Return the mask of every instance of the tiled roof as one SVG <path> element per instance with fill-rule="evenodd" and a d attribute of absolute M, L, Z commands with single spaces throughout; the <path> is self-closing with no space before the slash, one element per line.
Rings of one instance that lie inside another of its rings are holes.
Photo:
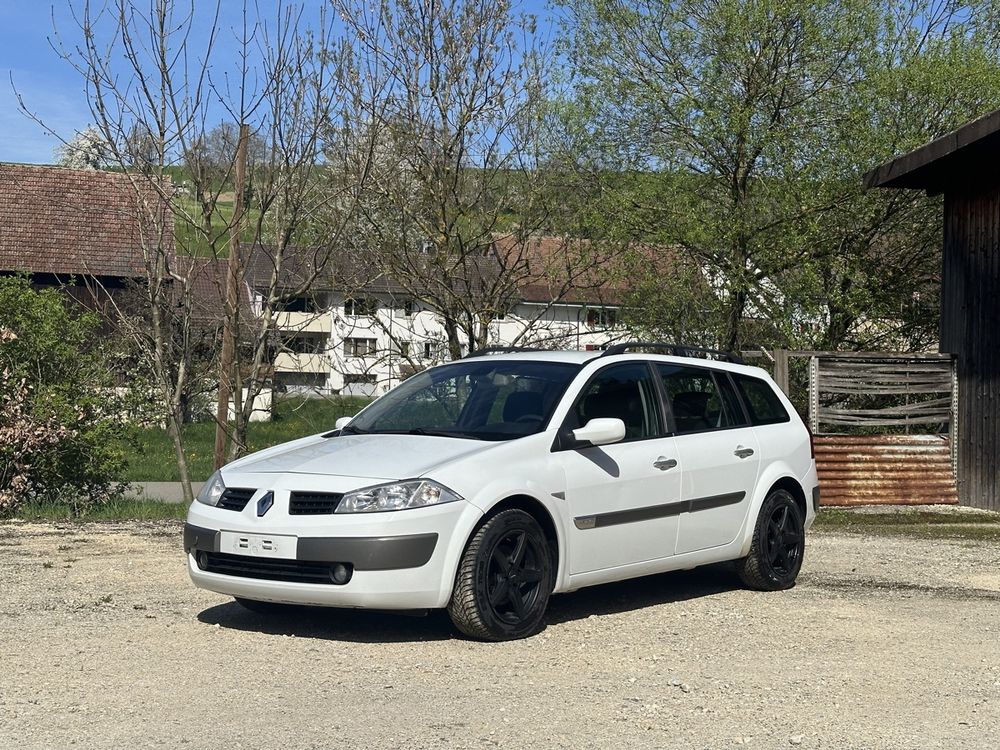
<path fill-rule="evenodd" d="M 140 218 L 157 209 L 160 203 L 155 193 L 143 181 L 121 173 L 87 170 L 75 170 L 58 167 L 0 163 L 0 271 L 17 271 L 65 276 L 135 277 L 144 276 L 142 237 L 144 221 Z M 172 251 L 172 235 L 166 238 Z"/>
<path fill-rule="evenodd" d="M 643 267 L 665 274 L 675 270 L 680 261 L 676 252 L 669 247 L 643 244 L 596 243 L 586 239 L 554 236 L 531 236 L 526 238 L 504 235 L 497 238 L 494 249 L 506 268 L 516 269 L 520 297 L 524 302 L 620 306 L 631 292 L 629 268 L 641 258 Z"/>
<path fill-rule="evenodd" d="M 675 270 L 681 262 L 677 252 L 668 247 L 636 244 L 617 246 L 582 239 L 552 236 L 535 236 L 519 239 L 510 234 L 496 237 L 492 252 L 481 256 L 467 256 L 448 284 L 451 290 L 469 289 L 470 295 L 493 283 L 499 273 L 514 277 L 517 287 L 516 297 L 526 302 L 621 306 L 629 292 L 629 266 L 638 257 L 643 258 L 643 266 L 665 274 Z M 379 269 L 376 261 L 357 252 L 327 252 L 320 248 L 293 246 L 284 250 L 278 287 L 294 288 L 316 274 L 313 288 L 344 292 L 406 294 L 408 287 Z M 257 245 L 250 250 L 247 278 L 252 287 L 262 288 L 267 286 L 275 269 L 275 249 Z M 435 292 L 430 274 L 421 276 L 430 294 Z M 414 254 L 408 261 L 415 264 L 425 259 Z"/>

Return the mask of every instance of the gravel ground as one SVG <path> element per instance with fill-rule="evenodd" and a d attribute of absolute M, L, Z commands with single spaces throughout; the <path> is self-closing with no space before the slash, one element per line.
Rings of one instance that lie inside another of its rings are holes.
<path fill-rule="evenodd" d="M 420 618 L 356 611 L 298 610 L 287 616 L 262 618 L 222 597 L 195 589 L 187 580 L 177 523 L 64 525 L 0 523 L 0 748 L 124 747 L 237 748 L 661 748 L 778 747 L 831 748 L 996 748 L 1000 733 L 1000 545 L 812 533 L 800 582 L 792 591 L 764 595 L 739 589 L 727 568 L 715 567 L 593 588 L 553 598 L 547 630 L 534 638 L 514 643 L 484 644 L 458 640 L 443 613 Z"/>

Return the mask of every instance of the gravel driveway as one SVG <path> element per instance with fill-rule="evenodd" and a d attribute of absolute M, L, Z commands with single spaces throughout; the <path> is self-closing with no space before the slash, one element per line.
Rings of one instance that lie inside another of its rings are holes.
<path fill-rule="evenodd" d="M 0 525 L 0 747 L 21 748 L 438 748 L 633 748 L 805 747 L 810 748 L 996 748 L 1000 738 L 1000 545 L 821 533 L 811 535 L 799 586 L 787 592 L 764 594 L 740 590 L 728 569 L 715 567 L 593 588 L 553 598 L 547 630 L 523 642 L 484 644 L 458 640 L 443 613 L 420 618 L 338 610 L 297 610 L 286 617 L 262 618 L 215 594 L 193 589 L 186 575 L 177 522 L 58 526 L 15 522 Z"/>

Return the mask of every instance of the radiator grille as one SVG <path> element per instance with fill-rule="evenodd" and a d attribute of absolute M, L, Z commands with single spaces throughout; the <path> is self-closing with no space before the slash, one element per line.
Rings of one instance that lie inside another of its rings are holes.
<path fill-rule="evenodd" d="M 290 496 L 289 509 L 289 515 L 317 515 L 334 513 L 343 495 L 339 493 L 318 493 L 292 492 Z"/>

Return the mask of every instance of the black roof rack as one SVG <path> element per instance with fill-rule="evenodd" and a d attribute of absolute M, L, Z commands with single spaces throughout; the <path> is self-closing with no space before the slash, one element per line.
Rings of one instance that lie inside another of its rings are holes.
<path fill-rule="evenodd" d="M 506 353 L 551 351 L 535 347 L 495 346 L 476 350 L 465 355 L 462 359 L 471 358 L 493 354 Z"/>
<path fill-rule="evenodd" d="M 745 364 L 744 360 L 735 354 L 720 350 L 706 348 L 673 343 L 647 342 L 634 341 L 610 345 L 601 355 L 601 357 L 622 354 L 631 349 L 647 349 L 662 350 L 674 356 L 693 357 L 700 353 L 714 356 L 725 361 L 737 364 Z"/>

